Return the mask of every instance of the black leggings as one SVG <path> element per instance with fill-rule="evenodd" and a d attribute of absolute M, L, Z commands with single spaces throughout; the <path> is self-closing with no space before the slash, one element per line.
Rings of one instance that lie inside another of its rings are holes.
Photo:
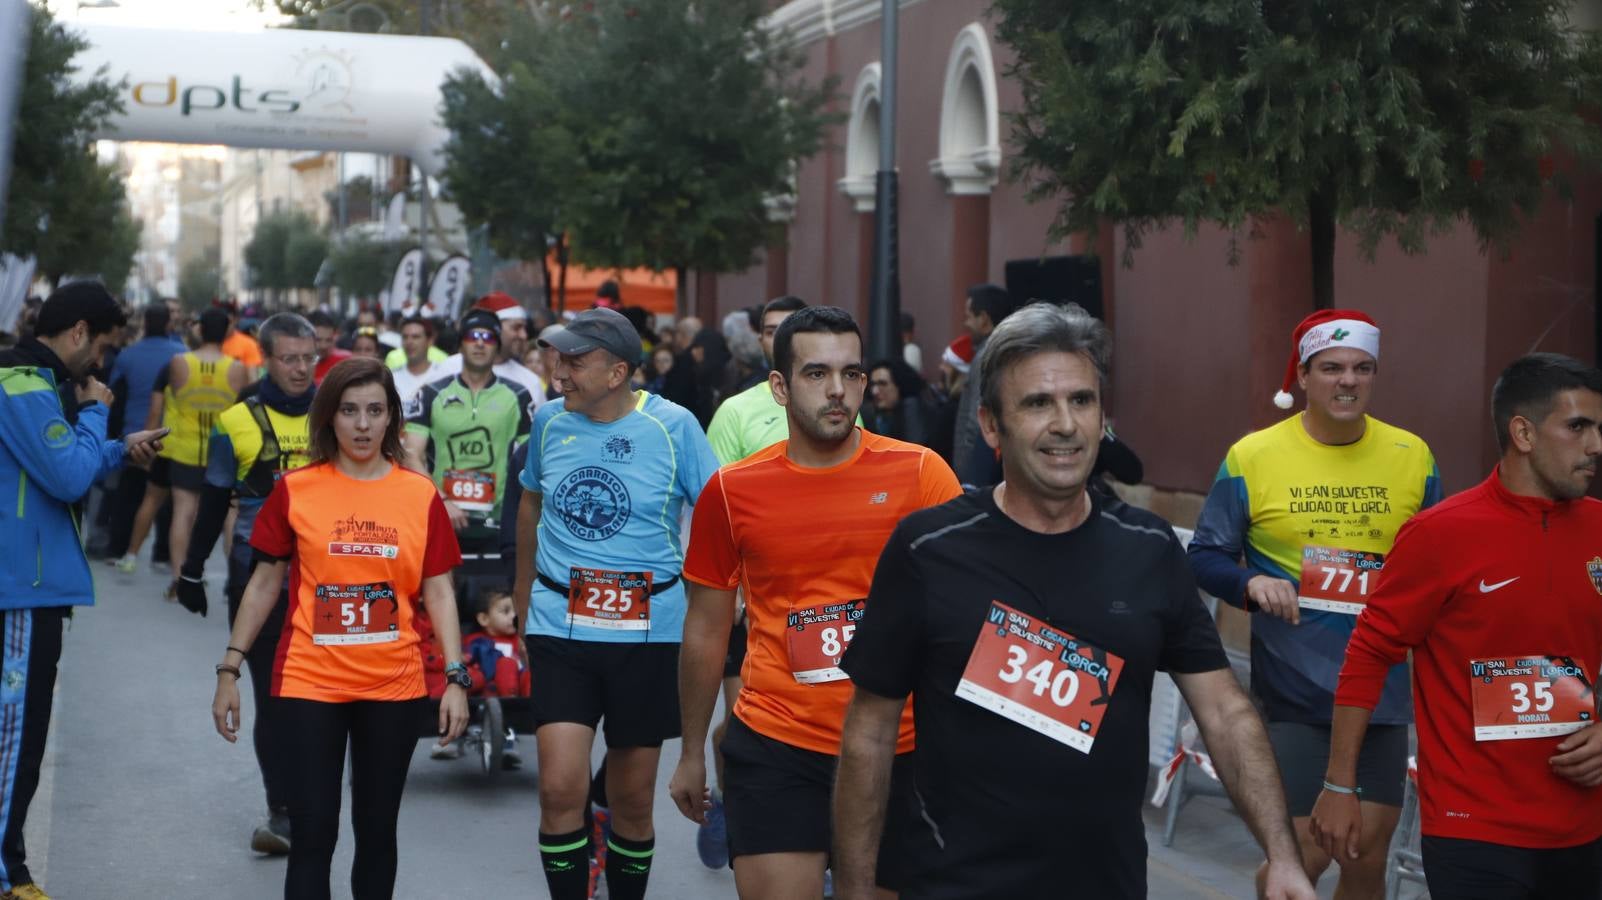
<path fill-rule="evenodd" d="M 393 894 L 398 859 L 396 826 L 409 764 L 429 707 L 427 699 L 338 703 L 276 698 L 275 725 L 282 729 L 280 740 L 285 751 L 298 763 L 296 776 L 288 786 L 291 844 L 284 890 L 286 900 L 323 900 L 330 897 L 331 860 L 338 837 L 342 778 L 348 740 L 351 758 L 352 824 L 356 843 L 350 883 L 354 900 L 388 900 Z"/>

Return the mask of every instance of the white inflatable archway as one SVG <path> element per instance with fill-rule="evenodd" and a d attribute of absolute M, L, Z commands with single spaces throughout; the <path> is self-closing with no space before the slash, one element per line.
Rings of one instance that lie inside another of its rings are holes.
<path fill-rule="evenodd" d="M 104 65 L 111 81 L 122 81 L 123 113 L 113 118 L 100 136 L 104 139 L 228 145 L 246 147 L 363 152 L 408 156 L 424 171 L 437 173 L 448 132 L 438 123 L 442 83 L 453 70 L 466 67 L 494 82 L 494 73 L 466 44 L 454 39 L 283 29 L 254 32 L 192 32 L 75 24 L 91 45 L 77 58 L 79 78 L 91 77 Z"/>

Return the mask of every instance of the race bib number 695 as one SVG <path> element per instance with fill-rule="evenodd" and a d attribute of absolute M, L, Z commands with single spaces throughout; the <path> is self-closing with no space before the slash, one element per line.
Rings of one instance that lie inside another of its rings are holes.
<path fill-rule="evenodd" d="M 1125 661 L 1000 602 L 993 600 L 955 694 L 1014 722 L 1082 752 L 1090 752 Z"/>

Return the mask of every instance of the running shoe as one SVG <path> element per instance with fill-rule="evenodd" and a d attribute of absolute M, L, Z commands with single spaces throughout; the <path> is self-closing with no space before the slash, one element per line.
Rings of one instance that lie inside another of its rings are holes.
<path fill-rule="evenodd" d="M 14 887 L 0 896 L 0 900 L 50 900 L 49 895 L 35 883 L 30 882 L 14 886 Z"/>
<path fill-rule="evenodd" d="M 271 813 L 266 823 L 256 828 L 252 835 L 250 847 L 253 851 L 269 855 L 288 855 L 291 845 L 289 820 L 287 814 L 281 812 Z"/>
<path fill-rule="evenodd" d="M 728 849 L 726 820 L 723 805 L 720 798 L 714 795 L 711 806 L 706 812 L 706 823 L 699 826 L 696 841 L 697 850 L 701 862 L 709 869 L 720 870 L 727 868 L 730 862 Z"/>
<path fill-rule="evenodd" d="M 177 594 L 178 582 L 175 580 L 170 583 L 165 590 L 164 595 L 164 601 L 171 603 L 177 603 Z"/>
<path fill-rule="evenodd" d="M 460 759 L 463 755 L 463 740 L 459 739 L 449 744 L 436 743 L 430 750 L 430 758 L 437 760 L 449 760 Z"/>
<path fill-rule="evenodd" d="M 506 741 L 504 747 L 502 759 L 502 769 L 507 770 L 518 770 L 522 768 L 522 761 L 517 746 L 515 732 L 508 727 Z"/>
<path fill-rule="evenodd" d="M 113 563 L 119 572 L 126 574 L 134 574 L 137 569 L 137 557 L 130 553 L 123 556 L 111 562 Z"/>

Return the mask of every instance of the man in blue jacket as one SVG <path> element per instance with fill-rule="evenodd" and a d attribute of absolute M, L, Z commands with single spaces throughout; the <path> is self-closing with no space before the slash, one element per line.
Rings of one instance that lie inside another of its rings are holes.
<path fill-rule="evenodd" d="M 121 308 L 101 284 L 80 281 L 56 291 L 41 305 L 34 336 L 0 353 L 0 498 L 0 548 L 0 691 L 0 900 L 36 900 L 47 896 L 33 882 L 25 862 L 23 827 L 37 783 L 45 745 L 65 619 L 74 605 L 93 605 L 94 585 L 80 539 L 74 506 L 96 480 L 128 461 L 147 463 L 158 452 L 163 431 L 139 431 L 119 440 L 106 440 L 107 416 L 113 397 L 108 387 L 87 374 L 107 346 L 116 344 L 126 320 Z"/>

